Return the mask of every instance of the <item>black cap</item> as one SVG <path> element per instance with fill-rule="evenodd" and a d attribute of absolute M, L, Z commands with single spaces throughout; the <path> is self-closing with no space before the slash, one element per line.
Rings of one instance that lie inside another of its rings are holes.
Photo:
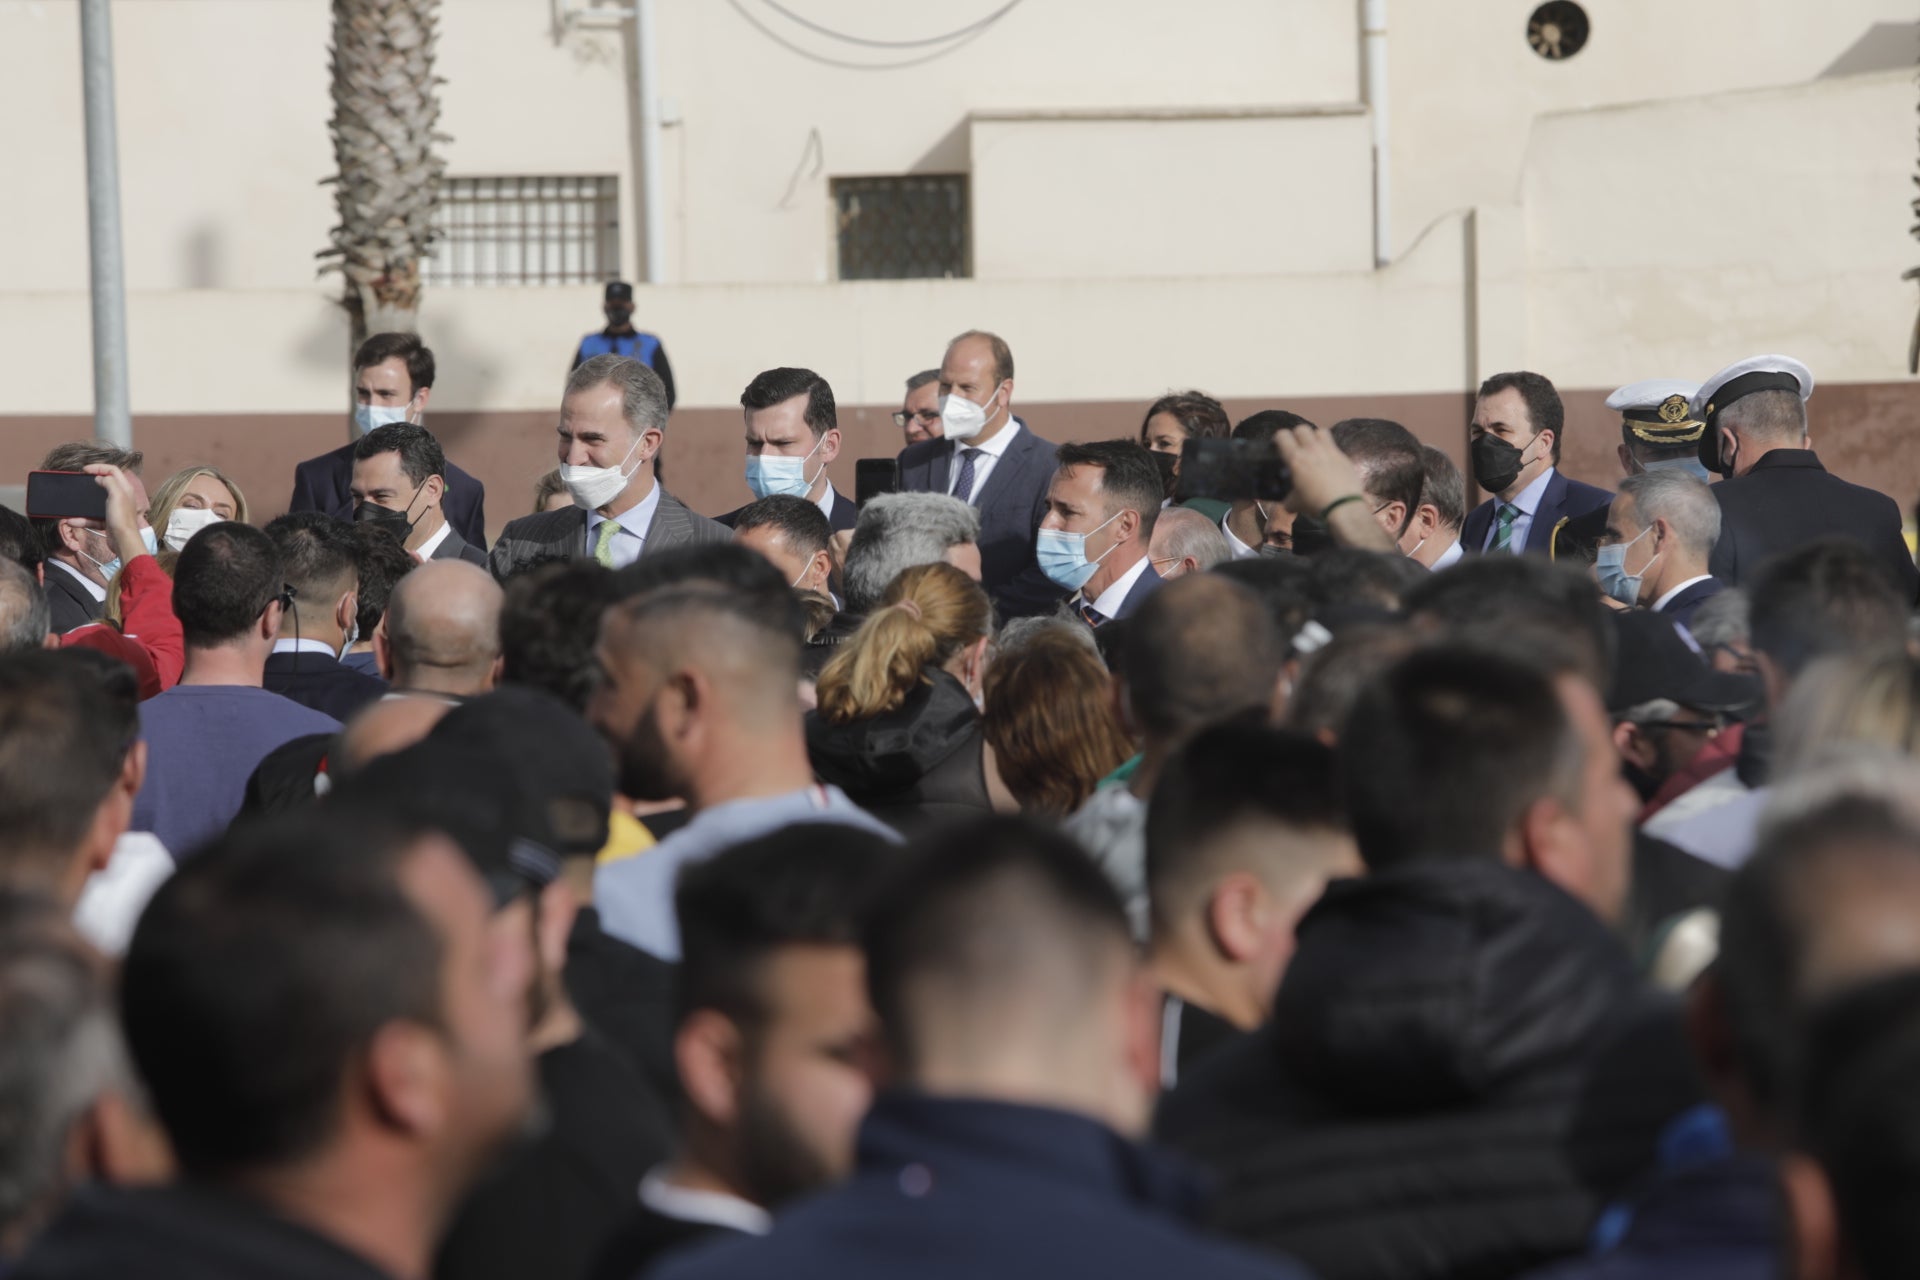
<path fill-rule="evenodd" d="M 468 747 L 510 764 L 517 785 L 542 812 L 548 847 L 563 856 L 593 855 L 606 844 L 615 784 L 613 760 L 604 739 L 571 708 L 548 693 L 517 686 L 504 686 L 453 709 L 434 727 L 427 740 Z"/>
<path fill-rule="evenodd" d="M 542 805 L 524 785 L 507 759 L 479 744 L 430 738 L 379 760 L 340 783 L 330 801 L 443 832 L 463 850 L 491 890 L 498 906 L 505 906 L 527 891 L 540 889 L 558 878 L 561 865 Z"/>
<path fill-rule="evenodd" d="M 1757 703 L 1762 691 L 1753 677 L 1716 671 L 1695 651 L 1669 616 L 1648 611 L 1632 610 L 1612 613 L 1617 639 L 1615 671 L 1606 705 L 1614 715 L 1646 702 L 1662 698 L 1698 710 L 1739 713 Z"/>
<path fill-rule="evenodd" d="M 604 302 L 624 302 L 631 303 L 633 299 L 633 288 L 630 283 L 622 281 L 610 281 L 605 285 Z"/>

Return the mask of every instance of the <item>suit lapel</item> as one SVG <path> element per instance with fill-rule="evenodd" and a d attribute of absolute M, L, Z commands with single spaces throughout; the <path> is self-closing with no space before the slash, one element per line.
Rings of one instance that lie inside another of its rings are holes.
<path fill-rule="evenodd" d="M 950 489 L 951 463 L 955 450 L 951 446 L 944 448 L 933 450 L 929 462 L 929 474 L 928 491 L 936 493 L 947 493 Z"/>
<path fill-rule="evenodd" d="M 685 508 L 662 489 L 654 514 L 643 540 L 642 555 L 681 544 L 687 540 L 688 530 Z"/>
<path fill-rule="evenodd" d="M 985 479 L 976 488 L 972 498 L 972 505 L 983 508 L 984 499 L 1013 484 L 1026 466 L 1031 452 L 1032 435 L 1017 418 L 1013 420 L 1021 428 Z"/>
<path fill-rule="evenodd" d="M 1550 548 L 1553 531 L 1566 512 L 1567 479 L 1556 468 L 1533 516 L 1523 551 L 1544 553 Z"/>

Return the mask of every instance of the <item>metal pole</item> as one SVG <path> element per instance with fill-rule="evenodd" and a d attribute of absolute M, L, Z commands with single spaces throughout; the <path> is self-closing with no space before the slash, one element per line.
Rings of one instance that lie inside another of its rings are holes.
<path fill-rule="evenodd" d="M 655 39 L 653 0 L 636 0 L 634 12 L 635 33 L 634 50 L 636 88 L 639 98 L 641 186 L 637 203 L 642 225 L 644 280 L 655 285 L 664 281 L 664 227 L 660 156 L 661 136 L 660 99 Z"/>
<path fill-rule="evenodd" d="M 125 295 L 119 197 L 110 0 L 80 0 L 89 225 L 95 433 L 98 438 L 122 448 L 132 447 L 128 377 Z"/>
<path fill-rule="evenodd" d="M 1370 110 L 1374 189 L 1374 255 L 1377 266 L 1386 266 L 1392 259 L 1390 182 L 1391 172 L 1388 97 L 1387 30 L 1387 0 L 1363 0 L 1364 94 Z"/>

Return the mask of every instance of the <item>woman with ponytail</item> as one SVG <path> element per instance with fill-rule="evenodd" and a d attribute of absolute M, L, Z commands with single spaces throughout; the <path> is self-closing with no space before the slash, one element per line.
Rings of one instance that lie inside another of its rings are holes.
<path fill-rule="evenodd" d="M 869 813 L 908 835 L 944 820 L 975 815 L 994 809 L 991 761 L 985 748 L 978 711 L 992 630 L 992 608 L 984 591 L 961 571 L 942 562 L 905 569 L 890 585 L 877 608 L 823 669 L 817 683 L 817 708 L 807 719 L 808 749 L 819 779 L 840 788 Z"/>

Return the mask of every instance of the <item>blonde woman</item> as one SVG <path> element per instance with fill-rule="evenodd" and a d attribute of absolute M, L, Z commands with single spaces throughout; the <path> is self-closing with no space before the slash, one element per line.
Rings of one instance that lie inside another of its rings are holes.
<path fill-rule="evenodd" d="M 235 483 L 216 468 L 203 464 L 186 468 L 169 477 L 152 495 L 148 521 L 159 534 L 163 549 L 178 553 L 196 532 L 210 524 L 223 521 L 249 522 L 250 512 L 244 495 Z"/>

